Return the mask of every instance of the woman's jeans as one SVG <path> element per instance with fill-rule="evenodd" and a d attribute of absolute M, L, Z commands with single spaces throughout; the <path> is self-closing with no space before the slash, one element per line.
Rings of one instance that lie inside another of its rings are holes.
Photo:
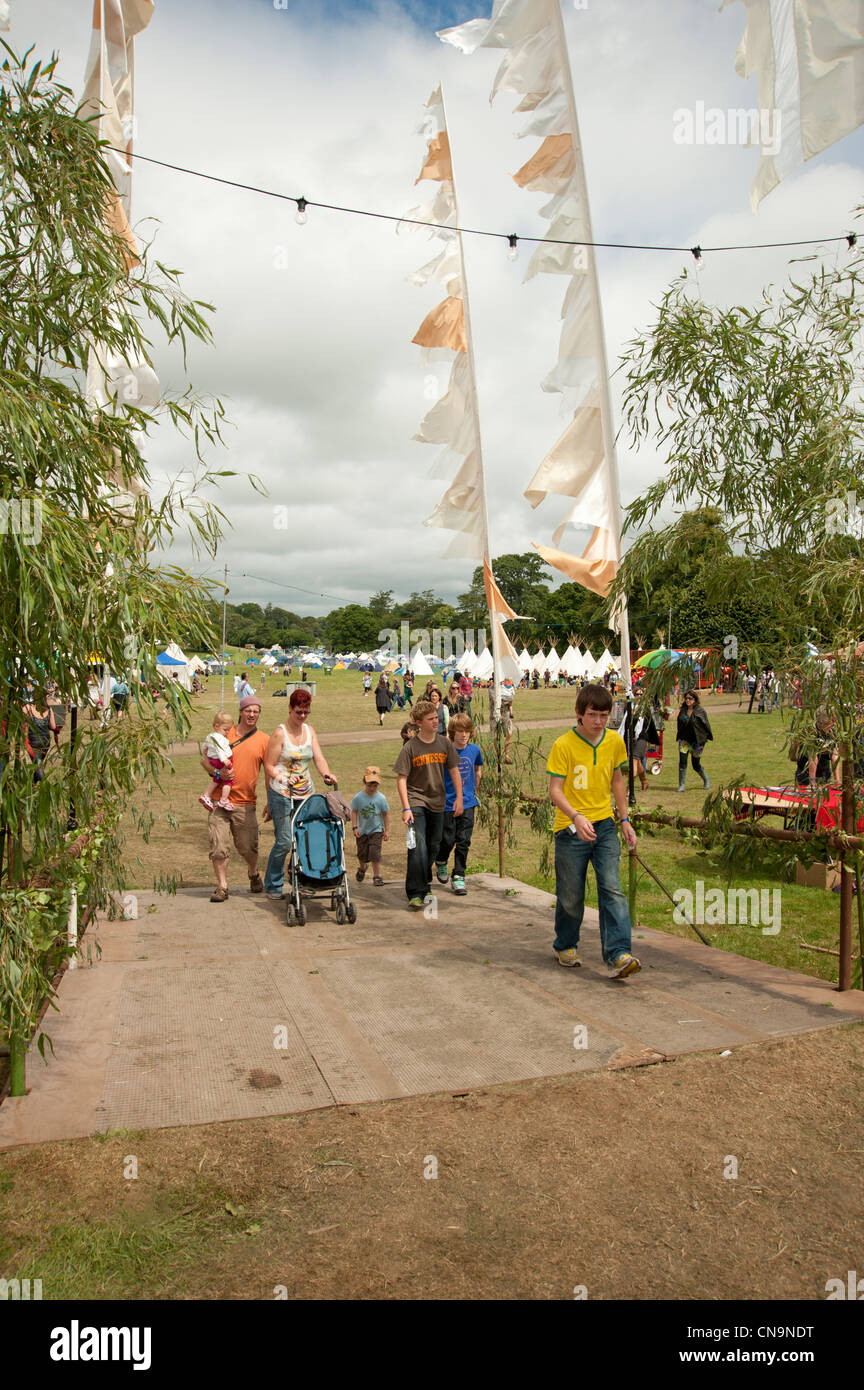
<path fill-rule="evenodd" d="M 598 890 L 600 935 L 604 962 L 609 965 L 620 955 L 631 951 L 631 924 L 627 898 L 621 889 L 619 872 L 620 852 L 619 834 L 614 819 L 610 817 L 593 824 L 597 839 L 587 843 L 566 828 L 555 834 L 556 911 L 554 949 L 560 951 L 578 947 L 584 911 L 585 884 L 589 862 L 593 864 Z"/>
<path fill-rule="evenodd" d="M 687 751 L 682 751 L 679 744 L 679 783 L 683 782 L 686 776 L 688 757 L 688 751 L 693 769 L 703 782 L 707 781 L 706 776 L 700 760 L 705 747 L 698 748 L 692 747 Z"/>
<path fill-rule="evenodd" d="M 293 816 L 296 810 L 302 803 L 302 799 L 288 798 L 268 787 L 268 805 L 275 832 L 275 841 L 268 858 L 264 884 L 265 892 L 277 894 L 283 892 L 285 860 L 292 845 Z"/>

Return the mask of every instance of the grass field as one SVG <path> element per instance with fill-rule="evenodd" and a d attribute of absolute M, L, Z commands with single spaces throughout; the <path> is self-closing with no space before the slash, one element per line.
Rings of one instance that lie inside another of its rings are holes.
<path fill-rule="evenodd" d="M 790 883 L 779 871 L 727 881 L 712 857 L 671 829 L 640 837 L 639 854 L 672 894 L 679 889 L 743 887 L 780 891 L 780 934 L 764 936 L 759 926 L 710 926 L 703 929 L 715 946 L 827 979 L 836 979 L 836 957 L 805 949 L 805 945 L 836 949 L 839 927 L 839 895 Z M 150 797 L 157 820 L 148 843 L 129 836 L 125 861 L 127 888 L 148 887 L 172 877 L 177 885 L 200 885 L 212 882 L 207 852 L 206 813 L 196 800 L 206 786 L 195 744 L 208 732 L 220 700 L 220 679 L 214 676 L 192 706 L 192 740 L 173 751 L 161 791 Z M 364 697 L 360 672 L 318 673 L 311 719 L 331 767 L 348 799 L 361 787 L 363 769 L 372 762 L 382 768 L 383 789 L 393 809 L 399 807 L 392 766 L 400 746 L 398 730 L 406 716 L 395 710 L 385 718 L 385 730 L 380 730 L 372 696 Z M 776 785 L 789 781 L 792 767 L 783 748 L 784 735 L 781 714 L 748 715 L 732 696 L 706 697 L 715 737 L 703 759 L 714 786 L 744 775 L 753 784 Z M 555 738 L 573 724 L 574 690 L 517 691 L 516 718 L 521 740 L 539 740 L 544 759 Z M 637 790 L 638 809 L 699 816 L 706 794 L 690 769 L 686 793 L 677 793 L 677 759 L 673 723 L 667 731 L 666 756 L 661 774 L 650 778 L 646 793 Z M 505 872 L 530 884 L 554 892 L 554 881 L 539 872 L 542 845 L 526 823 L 516 823 L 516 846 L 506 848 Z M 641 924 L 683 936 L 693 935 L 689 926 L 674 923 L 672 903 L 640 868 L 636 914 Z M 263 688 L 260 727 L 269 733 L 287 714 L 287 701 L 272 694 L 283 682 L 268 675 Z M 476 829 L 468 871 L 498 870 L 498 849 L 485 831 Z M 386 878 L 401 878 L 404 868 L 400 823 L 395 814 L 384 859 Z M 229 867 L 229 882 L 244 882 L 245 868 L 235 856 Z M 528 790 L 545 795 L 546 779 L 539 768 Z M 225 678 L 225 706 L 234 709 L 232 670 Z M 262 825 L 262 855 L 269 853 L 272 829 Z M 475 700 L 474 713 L 486 716 L 486 692 Z M 593 876 L 589 875 L 588 903 L 595 903 Z"/>

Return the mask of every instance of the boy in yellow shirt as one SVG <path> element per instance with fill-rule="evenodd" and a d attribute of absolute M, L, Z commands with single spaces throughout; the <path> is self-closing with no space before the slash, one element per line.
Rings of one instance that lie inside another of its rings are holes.
<path fill-rule="evenodd" d="M 556 812 L 554 820 L 556 891 L 555 935 L 554 950 L 560 965 L 573 968 L 581 965 L 577 950 L 584 911 L 584 897 L 588 863 L 592 861 L 598 888 L 600 929 L 603 958 L 613 978 L 622 979 L 641 970 L 640 962 L 631 953 L 631 925 L 627 898 L 621 890 L 619 872 L 620 844 L 610 802 L 614 798 L 627 847 L 634 848 L 638 840 L 627 815 L 626 746 L 620 734 L 606 727 L 613 702 L 609 691 L 603 685 L 589 684 L 580 690 L 576 704 L 577 726 L 554 742 L 548 761 L 549 795 Z"/>

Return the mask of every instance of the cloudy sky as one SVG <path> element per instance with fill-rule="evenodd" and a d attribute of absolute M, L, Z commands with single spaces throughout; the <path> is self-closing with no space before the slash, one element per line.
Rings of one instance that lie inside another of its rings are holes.
<path fill-rule="evenodd" d="M 430 373 L 443 389 L 449 367 L 422 368 L 411 336 L 442 294 L 436 284 L 417 289 L 406 278 L 437 251 L 424 232 L 398 236 L 391 222 L 310 208 L 307 225 L 296 226 L 294 205 L 138 163 L 132 220 L 167 264 L 184 269 L 187 293 L 215 304 L 214 347 L 192 351 L 188 376 L 199 391 L 222 397 L 229 416 L 228 449 L 212 462 L 238 471 L 216 498 L 232 523 L 216 559 L 196 558 L 183 540 L 172 550 L 171 561 L 216 577 L 227 564 L 232 601 L 268 602 L 314 614 L 391 587 L 399 598 L 427 586 L 452 599 L 469 585 L 472 562 L 442 558 L 451 534 L 422 526 L 447 484 L 427 478 L 436 449 L 410 441 L 429 405 Z M 432 197 L 434 185 L 413 186 L 426 146 L 417 129 L 429 91 L 443 82 L 462 226 L 542 236 L 548 227 L 536 213 L 547 198 L 520 191 L 508 176 L 534 152 L 535 140 L 516 141 L 512 95 L 487 102 L 500 54 L 485 49 L 468 58 L 437 40 L 435 29 L 491 13 L 491 0 L 293 0 L 277 10 L 272 0 L 157 0 L 155 18 L 136 43 L 137 153 L 315 201 L 396 215 Z M 861 197 L 864 132 L 859 130 L 798 170 L 751 214 L 748 196 L 759 152 L 737 145 L 683 145 L 673 139 L 677 109 L 756 106 L 756 83 L 736 77 L 733 60 L 746 22 L 743 4 L 719 12 L 716 0 L 562 0 L 597 240 L 686 246 L 834 237 L 851 229 Z M 565 424 L 557 396 L 541 393 L 539 382 L 556 362 L 565 279 L 547 274 L 522 285 L 527 249 L 511 264 L 500 241 L 467 237 L 466 260 L 476 350 L 493 553 L 527 550 L 532 540 L 549 544 L 557 517 L 530 510 L 521 493 Z M 604 250 L 599 263 L 609 362 L 614 365 L 672 278 L 694 262 L 688 254 Z M 61 53 L 61 79 L 80 92 L 90 35 L 92 0 L 12 0 L 11 46 Z M 739 251 L 704 257 L 698 285 L 705 300 L 753 302 L 764 284 L 784 278 L 789 252 Z M 618 457 L 625 505 L 657 476 L 662 463 L 650 449 L 636 454 L 621 440 Z M 190 464 L 188 444 L 164 431 L 153 440 L 149 458 L 157 479 L 174 476 Z M 183 386 L 179 363 L 158 346 L 154 357 L 163 384 Z M 247 473 L 261 477 L 269 496 L 252 491 Z M 821 250 L 828 265 L 844 253 L 832 245 Z"/>

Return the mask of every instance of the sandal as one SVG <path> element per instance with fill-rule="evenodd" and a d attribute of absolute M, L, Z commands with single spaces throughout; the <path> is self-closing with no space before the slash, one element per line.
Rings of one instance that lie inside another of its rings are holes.
<path fill-rule="evenodd" d="M 379 877 L 373 877 L 373 885 L 377 887 L 384 886 L 384 882 L 383 878 Z"/>
<path fill-rule="evenodd" d="M 217 889 L 210 898 L 211 903 L 222 903 L 227 901 L 229 895 L 227 888 L 217 888 Z"/>

